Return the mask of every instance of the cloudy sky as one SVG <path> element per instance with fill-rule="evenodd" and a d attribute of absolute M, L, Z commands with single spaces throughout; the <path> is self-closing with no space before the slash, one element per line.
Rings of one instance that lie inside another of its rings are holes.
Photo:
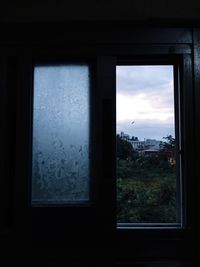
<path fill-rule="evenodd" d="M 151 138 L 161 140 L 165 136 L 170 134 L 174 136 L 174 100 L 173 89 L 174 91 L 173 82 L 173 66 L 157 66 L 117 66 L 117 133 L 124 132 L 132 136 L 137 136 L 140 140 L 144 140 L 144 138 Z"/>

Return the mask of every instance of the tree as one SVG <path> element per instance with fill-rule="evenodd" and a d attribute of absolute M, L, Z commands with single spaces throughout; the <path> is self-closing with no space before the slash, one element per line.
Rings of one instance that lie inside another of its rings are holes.
<path fill-rule="evenodd" d="M 118 159 L 122 159 L 126 160 L 128 159 L 132 159 L 134 152 L 134 150 L 130 142 L 127 141 L 122 139 L 118 134 L 116 138 L 117 146 L 117 157 Z"/>
<path fill-rule="evenodd" d="M 174 139 L 172 135 L 168 135 L 165 137 L 162 138 L 168 141 L 164 142 L 163 147 L 164 150 L 169 152 L 171 155 L 171 156 L 175 157 L 175 137 Z"/>
<path fill-rule="evenodd" d="M 132 136 L 131 140 L 134 141 L 138 141 L 138 137 Z"/>
<path fill-rule="evenodd" d="M 160 151 L 160 156 L 161 156 L 167 160 L 170 158 L 175 158 L 175 137 L 174 139 L 172 135 L 167 135 L 167 136 L 162 138 L 166 140 L 165 142 L 162 142 L 162 149 Z"/>

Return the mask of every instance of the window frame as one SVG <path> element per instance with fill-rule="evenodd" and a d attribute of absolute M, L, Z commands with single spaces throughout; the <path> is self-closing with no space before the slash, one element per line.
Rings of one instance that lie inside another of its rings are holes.
<path fill-rule="evenodd" d="M 28 183 L 26 183 L 27 192 L 26 197 L 26 202 L 28 203 L 25 214 L 26 218 L 29 222 L 33 230 L 36 240 L 47 239 L 48 232 L 54 227 L 56 228 L 52 232 L 52 240 L 62 239 L 61 236 L 62 234 L 65 238 L 73 232 L 77 232 L 74 236 L 85 236 L 94 231 L 94 217 L 97 204 L 96 203 L 96 195 L 97 189 L 96 180 L 91 178 L 98 175 L 95 167 L 96 163 L 97 151 L 95 150 L 96 138 L 94 132 L 96 131 L 95 127 L 96 113 L 97 113 L 95 105 L 96 97 L 94 88 L 95 84 L 95 62 L 93 57 L 84 53 L 79 56 L 75 53 L 67 52 L 60 54 L 59 49 L 53 49 L 54 53 L 48 51 L 47 53 L 42 49 L 36 49 L 34 55 L 29 60 L 28 65 L 29 63 L 30 78 L 31 84 L 29 94 L 30 107 L 29 114 L 29 137 L 27 141 L 28 143 L 28 158 L 29 166 L 27 171 Z M 89 129 L 90 163 L 89 200 L 85 202 L 53 204 L 32 204 L 31 198 L 32 190 L 32 138 L 33 116 L 33 107 L 34 79 L 34 66 L 42 65 L 45 66 L 49 65 L 80 64 L 88 64 L 90 76 L 89 109 Z M 42 226 L 38 232 L 38 226 Z M 45 240 L 45 244 L 48 248 L 48 245 Z M 85 218 L 81 224 L 82 218 Z M 40 234 L 43 237 L 39 237 Z"/>
<path fill-rule="evenodd" d="M 152 46 L 148 45 L 143 52 L 128 55 L 129 58 L 139 57 L 142 62 L 147 62 L 149 57 L 158 58 L 158 63 L 163 56 L 162 63 L 164 58 L 170 59 L 171 57 L 175 59 L 175 63 L 178 59 L 179 68 L 178 70 L 179 80 L 175 81 L 180 88 L 180 97 L 181 127 L 182 134 L 181 138 L 181 142 L 183 157 L 182 166 L 183 164 L 183 171 L 182 182 L 183 194 L 182 201 L 183 223 L 181 228 L 166 227 L 131 227 L 127 229 L 115 229 L 118 247 L 117 248 L 119 259 L 129 258 L 132 250 L 144 250 L 144 253 L 141 252 L 141 257 L 153 254 L 152 257 L 159 254 L 165 255 L 170 251 L 169 255 L 173 255 L 174 251 L 179 251 L 179 255 L 183 255 L 181 251 L 185 251 L 186 255 L 188 255 L 187 251 L 188 247 L 186 243 L 192 242 L 194 231 L 194 215 L 192 205 L 192 197 L 191 190 L 193 182 L 191 178 L 194 174 L 194 170 L 193 166 L 194 160 L 194 156 L 192 152 L 194 148 L 194 133 L 193 131 L 194 127 L 193 123 L 194 119 L 193 92 L 192 73 L 192 55 L 188 51 L 171 55 L 161 54 L 158 48 L 158 54 L 152 53 L 150 48 L 150 57 L 146 51 Z M 112 137 L 106 145 L 110 144 L 110 152 L 112 153 L 112 157 L 116 159 L 116 146 L 113 142 L 116 137 L 116 103 L 115 96 L 116 84 L 114 89 L 113 84 L 110 88 L 110 99 L 112 103 L 111 106 L 114 107 L 111 112 L 112 114 L 112 118 L 113 130 Z M 102 65 L 110 59 L 110 73 L 113 80 L 115 77 L 115 68 L 119 59 L 121 60 L 122 56 L 102 58 Z M 156 252 L 156 248 L 162 248 L 163 242 L 170 244 L 168 248 L 168 252 L 162 251 Z M 144 240 L 141 243 L 141 248 L 133 246 L 134 241 Z M 110 170 L 115 178 L 116 173 L 115 172 L 116 160 L 115 163 L 111 165 L 114 169 Z M 116 227 L 116 213 L 113 221 L 113 228 Z M 112 197 L 108 197 L 109 201 L 115 203 Z M 114 206 L 109 209 L 111 214 L 115 208 Z M 116 186 L 115 180 L 112 180 L 114 185 Z M 104 69 L 105 66 L 102 66 L 100 71 Z M 115 191 L 112 195 L 116 198 Z M 110 192 L 112 192 L 112 188 L 110 186 Z M 137 62 L 132 59 L 131 62 Z M 102 163 L 106 165 L 106 161 Z"/>
<path fill-rule="evenodd" d="M 117 229 L 176 229 L 180 229 L 185 227 L 185 218 L 183 218 L 183 214 L 185 214 L 183 200 L 184 200 L 185 188 L 183 188 L 182 183 L 183 178 L 182 176 L 181 157 L 182 149 L 182 145 L 185 145 L 181 142 L 182 130 L 183 132 L 181 121 L 184 119 L 181 113 L 180 115 L 181 105 L 180 92 L 181 90 L 180 85 L 179 76 L 181 61 L 178 55 L 166 57 L 161 55 L 151 57 L 141 56 L 134 58 L 129 57 L 125 59 L 121 57 L 117 60 L 117 66 L 146 66 L 151 65 L 149 66 L 169 65 L 173 66 L 173 87 L 174 87 L 173 91 L 174 99 L 173 103 L 174 111 L 174 123 L 176 143 L 176 159 L 177 163 L 176 174 L 176 209 L 178 220 L 178 222 L 174 223 L 117 223 Z"/>
<path fill-rule="evenodd" d="M 97 23 L 95 26 L 83 25 L 62 24 L 53 28 L 48 25 L 30 25 L 28 38 L 26 25 L 7 26 L 7 32 L 11 33 L 2 37 L 1 49 L 6 68 L 8 57 L 13 57 L 15 64 L 9 63 L 6 71 L 10 70 L 15 79 L 7 86 L 7 73 L 3 79 L 3 101 L 9 104 L 9 109 L 4 109 L 9 122 L 3 121 L 4 137 L 9 146 L 3 145 L 4 156 L 2 162 L 6 163 L 3 173 L 3 189 L 4 201 L 3 208 L 4 220 L 3 231 L 8 240 L 15 240 L 19 237 L 23 238 L 21 242 L 31 244 L 31 248 L 42 252 L 45 244 L 48 251 L 63 251 L 67 248 L 72 258 L 78 255 L 80 259 L 84 257 L 84 253 L 90 257 L 92 253 L 88 253 L 89 249 L 94 253 L 94 259 L 101 251 L 104 258 L 114 257 L 118 261 L 151 261 L 159 259 L 187 259 L 193 256 L 191 247 L 196 249 L 196 242 L 200 239 L 196 235 L 198 228 L 196 210 L 198 203 L 194 201 L 197 197 L 198 173 L 198 159 L 193 160 L 198 150 L 194 144 L 199 144 L 197 137 L 199 132 L 198 127 L 199 110 L 198 105 L 199 101 L 198 80 L 197 74 L 199 69 L 197 49 L 199 49 L 198 40 L 193 43 L 192 28 L 164 28 L 135 27 L 135 25 L 118 23 L 102 25 Z M 180 84 L 183 96 L 182 111 L 184 119 L 182 123 L 185 146 L 184 157 L 184 171 L 189 175 L 184 178 L 183 186 L 185 190 L 184 204 L 186 217 L 185 228 L 181 229 L 130 229 L 116 230 L 115 203 L 116 199 L 115 190 L 115 126 L 116 121 L 115 114 L 115 68 L 118 58 L 149 58 L 162 56 L 167 58 L 177 56 L 181 61 L 180 76 Z M 95 177 L 94 184 L 94 201 L 91 207 L 80 207 L 36 208 L 32 209 L 27 204 L 29 186 L 27 182 L 29 171 L 30 133 L 32 74 L 32 64 L 36 59 L 47 58 L 53 59 L 74 58 L 80 58 L 85 57 L 94 60 L 94 83 L 92 115 L 93 129 L 92 143 L 94 148 L 93 153 Z M 194 104 L 194 94 L 193 79 L 195 79 L 195 93 L 197 97 Z M 55 240 L 60 241 L 60 245 L 55 242 L 53 246 L 49 240 Z M 82 242 L 77 245 L 75 241 L 87 240 L 86 245 Z M 193 63 L 194 49 L 195 47 L 195 74 Z M 6 136 L 10 129 L 14 131 L 13 135 Z M 104 138 L 107 133 L 106 129 L 109 129 L 109 139 Z M 67 237 L 72 244 L 65 245 Z M 195 140 L 190 144 L 195 132 Z M 10 163 L 10 154 L 14 156 Z M 185 160 L 191 156 L 189 163 Z M 195 171 L 191 168 L 195 163 Z M 101 246 L 102 241 L 106 248 Z M 107 164 L 110 157 L 111 162 Z M 13 96 L 12 101 L 9 96 Z"/>

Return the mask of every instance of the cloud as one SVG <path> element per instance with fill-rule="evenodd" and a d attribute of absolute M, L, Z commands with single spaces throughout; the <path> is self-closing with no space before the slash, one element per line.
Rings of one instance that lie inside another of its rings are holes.
<path fill-rule="evenodd" d="M 163 121 L 169 118 L 173 118 L 174 116 L 174 110 L 172 102 L 171 101 L 171 105 L 164 103 L 164 99 L 160 96 L 156 97 L 152 96 L 150 96 L 147 94 L 141 94 L 133 96 L 127 97 L 129 96 L 117 94 L 117 121 L 127 120 L 146 119 L 155 119 Z"/>
<path fill-rule="evenodd" d="M 117 128 L 118 132 L 123 131 L 140 138 L 156 138 L 161 140 L 163 136 L 170 134 L 174 135 L 174 111 L 173 78 L 173 66 L 117 66 Z M 132 120 L 136 121 L 132 126 L 131 123 Z"/>
<path fill-rule="evenodd" d="M 146 92 L 150 93 L 151 92 L 155 92 L 159 93 L 161 91 L 166 90 L 173 81 L 173 66 L 117 66 L 117 91 L 123 94 L 131 95 L 141 93 L 141 90 L 144 94 Z"/>

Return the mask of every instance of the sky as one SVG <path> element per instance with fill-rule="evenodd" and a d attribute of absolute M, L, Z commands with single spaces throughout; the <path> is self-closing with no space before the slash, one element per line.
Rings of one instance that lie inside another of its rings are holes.
<path fill-rule="evenodd" d="M 165 136 L 170 135 L 175 136 L 174 131 L 174 96 L 173 73 L 173 65 L 159 65 L 153 66 L 147 65 L 145 66 L 117 66 L 117 129 L 117 133 L 123 132 L 132 136 L 137 136 L 141 140 L 148 139 L 148 138 L 160 140 Z"/>

